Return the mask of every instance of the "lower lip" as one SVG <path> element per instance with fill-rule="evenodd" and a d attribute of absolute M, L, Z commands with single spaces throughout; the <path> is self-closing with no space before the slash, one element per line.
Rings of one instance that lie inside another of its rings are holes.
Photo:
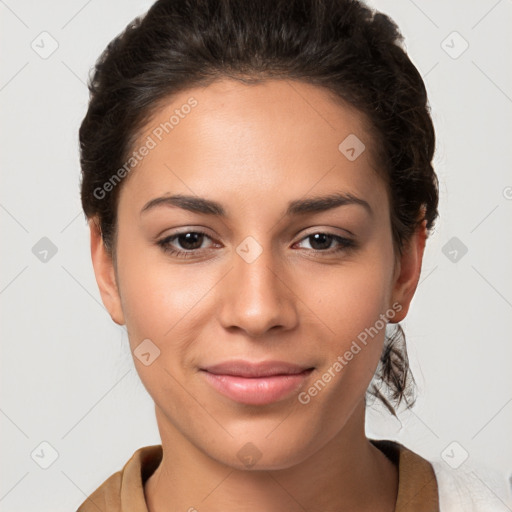
<path fill-rule="evenodd" d="M 279 401 L 297 390 L 310 374 L 313 369 L 309 369 L 299 374 L 287 375 L 280 375 L 256 378 L 247 378 L 238 376 L 214 374 L 204 370 L 202 372 L 210 385 L 223 395 L 237 402 L 250 405 L 264 405 Z"/>

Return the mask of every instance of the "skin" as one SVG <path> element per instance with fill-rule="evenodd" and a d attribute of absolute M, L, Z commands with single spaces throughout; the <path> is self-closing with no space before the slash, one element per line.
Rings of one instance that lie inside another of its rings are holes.
<path fill-rule="evenodd" d="M 419 279 L 426 235 L 423 223 L 400 255 L 393 247 L 388 192 L 372 158 L 372 142 L 360 113 L 338 102 L 319 86 L 274 79 L 252 86 L 224 78 L 206 87 L 189 89 L 172 98 L 145 128 L 141 141 L 193 95 L 198 104 L 137 166 L 122 185 L 119 201 L 115 260 L 103 246 L 96 219 L 90 219 L 92 261 L 103 301 L 115 323 L 126 325 L 132 351 L 146 338 L 160 348 L 160 355 L 147 367 L 136 356 L 133 363 L 154 403 L 163 449 L 163 461 L 144 486 L 150 512 L 198 510 L 211 512 L 344 511 L 394 511 L 398 484 L 397 469 L 364 435 L 365 392 L 376 369 L 384 341 L 384 328 L 306 405 L 297 401 L 298 392 L 306 390 L 347 350 L 360 333 L 371 326 L 397 303 L 402 307 L 390 322 L 405 318 Z M 219 394 L 206 381 L 200 367 L 235 358 L 257 361 L 282 360 L 316 368 L 298 391 L 270 405 L 242 405 Z M 325 211 L 286 218 L 284 214 L 289 201 L 336 193 L 349 193 L 368 202 L 373 213 L 354 203 Z M 227 212 L 224 219 L 163 204 L 140 213 L 149 200 L 171 194 L 193 195 L 219 201 Z M 170 243 L 176 249 L 195 253 L 191 258 L 180 258 L 165 252 L 157 242 L 177 232 L 199 232 L 208 234 L 194 245 L 182 238 Z M 337 148 L 349 134 L 356 134 L 367 148 L 355 161 L 349 161 Z M 263 252 L 250 264 L 235 251 L 248 235 L 255 239 Z M 259 450 L 260 459 L 249 469 L 236 455 L 248 441 Z M 334 239 L 314 243 L 313 233 L 333 234 L 355 240 L 355 248 L 346 248 Z"/>

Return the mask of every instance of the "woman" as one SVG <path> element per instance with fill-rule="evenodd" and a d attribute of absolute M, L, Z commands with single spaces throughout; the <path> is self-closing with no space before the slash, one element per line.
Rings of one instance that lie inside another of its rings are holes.
<path fill-rule="evenodd" d="M 423 80 L 401 47 L 401 34 L 390 19 L 353 0 L 159 0 L 109 45 L 95 66 L 89 108 L 80 130 L 83 208 L 90 224 L 92 261 L 102 299 L 114 322 L 126 326 L 138 374 L 153 400 L 162 444 L 138 449 L 124 467 L 100 486 L 77 510 L 170 511 L 447 511 L 446 487 L 431 463 L 396 442 L 367 439 L 364 428 L 366 396 L 377 396 L 392 413 L 399 404 L 412 405 L 414 397 L 400 321 L 406 316 L 419 279 L 426 240 L 438 214 L 437 179 L 431 164 L 436 143 Z"/>

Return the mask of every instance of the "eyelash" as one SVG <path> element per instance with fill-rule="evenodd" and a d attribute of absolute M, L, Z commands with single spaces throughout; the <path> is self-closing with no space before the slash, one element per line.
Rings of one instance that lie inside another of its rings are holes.
<path fill-rule="evenodd" d="M 180 258 L 189 258 L 195 256 L 200 249 L 188 250 L 189 251 L 182 250 L 178 250 L 172 247 L 170 243 L 181 236 L 192 233 L 202 235 L 211 239 L 207 234 L 201 231 L 186 231 L 184 232 L 175 234 L 167 237 L 157 242 L 157 245 L 159 245 L 165 253 Z M 316 234 L 323 234 L 333 238 L 332 239 L 340 244 L 335 250 L 318 250 L 310 249 L 315 253 L 322 253 L 330 255 L 343 251 L 347 251 L 356 248 L 356 244 L 353 240 L 326 232 L 320 231 L 319 232 L 311 233 L 299 241 L 302 241 Z"/>

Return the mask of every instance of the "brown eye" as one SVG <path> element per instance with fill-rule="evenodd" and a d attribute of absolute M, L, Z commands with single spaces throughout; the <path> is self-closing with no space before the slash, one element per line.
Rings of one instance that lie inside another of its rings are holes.
<path fill-rule="evenodd" d="M 336 235 L 322 232 L 307 235 L 303 240 L 309 240 L 312 250 L 315 251 L 325 253 L 331 253 L 354 248 L 356 244 L 353 240 Z M 331 246 L 334 241 L 338 246 L 331 250 Z"/>
<path fill-rule="evenodd" d="M 188 250 L 193 250 L 201 247 L 204 236 L 204 234 L 196 232 L 191 232 L 182 234 L 172 237 L 177 240 L 182 248 Z"/>
<path fill-rule="evenodd" d="M 311 242 L 312 248 L 316 250 L 329 249 L 334 239 L 335 238 L 331 235 L 323 233 L 319 233 L 308 236 Z"/>
<path fill-rule="evenodd" d="M 167 237 L 157 242 L 157 243 L 166 253 L 173 254 L 179 257 L 189 257 L 194 256 L 201 247 L 205 238 L 211 239 L 204 232 L 190 231 L 188 232 L 178 233 Z M 172 244 L 177 240 L 178 244 Z"/>

